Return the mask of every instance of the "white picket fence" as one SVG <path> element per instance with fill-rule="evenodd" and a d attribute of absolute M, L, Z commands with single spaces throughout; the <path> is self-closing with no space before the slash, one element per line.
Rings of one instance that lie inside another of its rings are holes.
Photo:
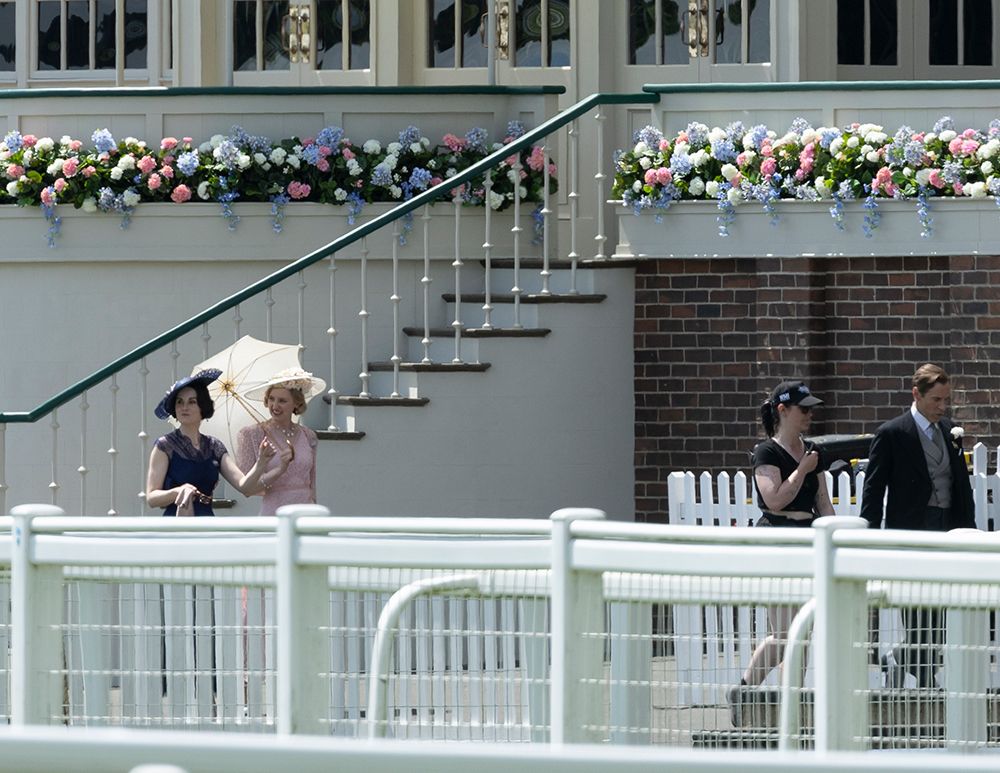
<path fill-rule="evenodd" d="M 678 648 L 679 666 L 693 672 L 701 663 L 700 650 L 710 647 L 721 648 L 722 669 L 705 673 L 703 680 L 692 680 L 682 694 L 691 705 L 720 702 L 729 686 L 738 682 L 758 640 L 767 634 L 766 608 L 739 609 L 735 625 L 732 607 L 687 607 L 673 609 L 673 629 L 678 641 L 688 643 Z M 689 471 L 669 473 L 668 481 L 668 524 L 726 528 L 753 526 L 761 515 L 751 477 L 741 471 L 731 475 L 725 471 L 714 477 L 706 471 L 698 475 Z M 977 528 L 993 532 L 1000 522 L 1000 464 L 991 472 L 987 471 L 988 448 L 979 442 L 970 453 Z M 865 473 L 861 470 L 854 476 L 843 470 L 836 476 L 824 472 L 827 491 L 836 493 L 833 503 L 836 515 L 853 516 L 860 514 Z M 898 644 L 903 635 L 902 620 L 898 609 L 881 609 L 879 613 L 878 634 L 879 654 L 884 655 Z M 1000 674 L 994 669 L 991 674 L 991 687 L 1000 687 Z M 776 670 L 764 682 L 775 686 L 779 677 Z M 809 669 L 805 684 L 812 686 L 812 673 Z M 872 688 L 877 687 L 877 674 L 872 674 Z M 997 641 L 997 631 L 992 631 L 992 643 Z M 913 685 L 910 676 L 906 684 Z M 993 457 L 1000 460 L 1000 452 Z"/>

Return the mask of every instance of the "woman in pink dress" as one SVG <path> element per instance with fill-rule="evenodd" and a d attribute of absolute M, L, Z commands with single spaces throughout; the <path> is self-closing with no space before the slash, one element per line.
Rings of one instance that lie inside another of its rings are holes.
<path fill-rule="evenodd" d="M 237 458 L 240 464 L 253 465 L 261 442 L 266 437 L 279 450 L 260 477 L 257 493 L 262 495 L 261 515 L 274 515 L 279 507 L 289 504 L 316 503 L 316 455 L 317 437 L 314 431 L 294 420 L 306 410 L 307 400 L 325 390 L 325 382 L 300 369 L 287 369 L 276 374 L 263 385 L 246 393 L 247 398 L 263 400 L 269 417 L 266 421 L 242 429 L 238 436 Z"/>

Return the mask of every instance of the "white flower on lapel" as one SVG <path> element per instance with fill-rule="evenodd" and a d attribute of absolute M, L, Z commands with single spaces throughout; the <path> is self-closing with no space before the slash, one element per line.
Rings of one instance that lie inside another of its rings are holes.
<path fill-rule="evenodd" d="M 960 441 L 964 436 L 964 428 L 960 426 L 953 426 L 951 430 L 951 436 L 954 441 Z"/>

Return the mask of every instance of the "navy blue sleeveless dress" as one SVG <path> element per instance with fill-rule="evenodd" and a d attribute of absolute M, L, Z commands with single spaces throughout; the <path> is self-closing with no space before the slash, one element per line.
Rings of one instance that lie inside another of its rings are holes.
<path fill-rule="evenodd" d="M 168 468 L 162 488 L 169 489 L 188 483 L 194 485 L 198 490 L 207 495 L 211 495 L 219 479 L 221 461 L 227 450 L 221 441 L 211 436 L 201 435 L 199 442 L 200 448 L 196 450 L 190 440 L 178 429 L 157 439 L 155 446 L 168 456 Z M 195 499 L 194 504 L 194 516 L 214 516 L 214 512 L 210 503 L 206 504 Z M 163 516 L 176 516 L 176 505 L 172 504 L 164 509 Z"/>

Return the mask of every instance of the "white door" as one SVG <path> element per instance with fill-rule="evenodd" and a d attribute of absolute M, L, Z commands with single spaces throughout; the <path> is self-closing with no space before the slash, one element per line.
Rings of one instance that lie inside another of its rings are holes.
<path fill-rule="evenodd" d="M 373 50 L 373 4 L 368 0 L 231 0 L 228 20 L 233 85 L 278 85 L 299 86 L 322 85 L 368 85 L 374 83 L 372 72 Z"/>
<path fill-rule="evenodd" d="M 778 48 L 775 44 L 776 17 L 779 3 L 764 0 L 627 0 L 627 17 L 621 17 L 617 34 L 626 55 L 624 88 L 636 89 L 647 83 L 767 82 L 775 80 L 775 58 Z"/>

